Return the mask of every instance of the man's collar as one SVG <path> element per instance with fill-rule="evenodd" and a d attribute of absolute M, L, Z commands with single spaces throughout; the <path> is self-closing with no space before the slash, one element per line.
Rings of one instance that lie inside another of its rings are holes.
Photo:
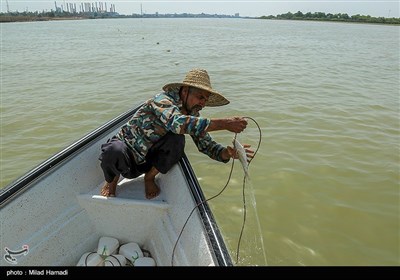
<path fill-rule="evenodd" d="M 179 91 L 176 90 L 176 91 L 165 92 L 167 93 L 165 94 L 172 98 L 177 105 L 180 111 L 182 112 L 183 104 L 182 100 L 179 94 Z M 198 111 L 196 114 L 189 114 L 192 116 L 199 117 L 200 115 Z"/>

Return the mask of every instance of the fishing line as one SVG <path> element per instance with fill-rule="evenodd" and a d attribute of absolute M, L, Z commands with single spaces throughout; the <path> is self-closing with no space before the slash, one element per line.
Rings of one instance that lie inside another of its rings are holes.
<path fill-rule="evenodd" d="M 213 199 L 221 194 L 225 190 L 229 183 L 233 172 L 234 163 L 234 159 L 232 162 L 231 169 L 229 174 L 228 179 L 225 185 L 219 193 L 205 200 L 198 203 L 191 211 L 182 228 L 173 248 L 171 262 L 171 266 L 173 266 L 174 254 L 177 244 L 183 232 L 183 231 L 187 224 L 190 218 L 193 213 L 199 206 L 212 199 Z"/>
<path fill-rule="evenodd" d="M 247 210 L 245 196 L 245 192 L 246 176 L 244 176 L 243 179 L 242 197 L 243 199 L 243 221 L 240 233 L 237 247 L 236 258 L 236 264 L 238 264 L 239 259 L 240 245 L 244 230 L 247 214 Z M 259 141 L 256 149 L 254 153 L 252 158 L 248 161 L 248 167 L 254 158 L 258 151 L 261 144 L 262 134 L 261 129 L 256 120 L 251 117 L 243 117 L 252 120 L 256 125 L 258 129 L 259 133 Z M 262 236 L 261 237 L 262 247 L 264 252 L 264 256 L 265 262 L 267 262 L 264 248 Z M 237 135 L 238 134 L 235 134 L 235 140 Z M 261 232 L 258 233 L 261 235 Z M 257 219 L 258 221 L 258 217 L 257 215 Z"/>
<path fill-rule="evenodd" d="M 173 248 L 171 260 L 171 266 L 173 266 L 174 260 L 175 251 L 179 240 L 191 216 L 198 207 L 206 202 L 207 202 L 217 197 L 222 194 L 222 193 L 227 187 L 228 186 L 231 179 L 234 167 L 235 159 L 236 158 L 233 158 L 228 178 L 226 183 L 219 193 L 203 201 L 198 203 L 191 211 L 182 228 Z M 251 117 L 243 117 L 249 119 L 250 119 L 255 123 L 258 128 L 260 137 L 259 140 L 258 145 L 255 151 L 254 152 L 253 156 L 248 162 L 248 166 L 252 160 L 253 160 L 259 149 L 261 142 L 262 135 L 261 134 L 261 129 L 256 120 Z M 245 214 L 244 216 L 244 220 L 243 222 L 239 240 L 238 244 L 237 259 L 236 264 L 238 263 L 239 251 L 239 246 L 245 222 L 246 216 Z M 245 178 L 244 176 L 243 187 L 243 197 L 244 209 L 246 209 L 244 190 L 245 182 Z M 237 133 L 235 133 L 234 139 L 236 139 L 237 135 Z M 244 210 L 244 214 L 247 211 L 245 210 Z"/>

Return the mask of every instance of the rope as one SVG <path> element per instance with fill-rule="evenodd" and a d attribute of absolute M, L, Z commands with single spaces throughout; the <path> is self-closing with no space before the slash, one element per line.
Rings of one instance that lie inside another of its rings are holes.
<path fill-rule="evenodd" d="M 172 267 L 173 265 L 174 259 L 174 255 L 177 244 L 183 232 L 183 231 L 187 224 L 191 216 L 197 207 L 198 207 L 204 203 L 211 200 L 220 195 L 221 195 L 228 185 L 232 175 L 233 171 L 234 163 L 234 159 L 232 162 L 231 168 L 228 179 L 225 185 L 219 193 L 215 195 L 210 198 L 198 203 L 191 211 L 182 228 L 176 242 L 175 243 L 172 253 L 171 264 Z"/>
<path fill-rule="evenodd" d="M 247 214 L 247 210 L 245 196 L 245 187 L 246 179 L 244 175 L 243 180 L 242 196 L 243 200 L 243 221 L 240 233 L 237 247 L 236 258 L 236 264 L 238 264 L 239 258 L 240 245 L 242 237 L 244 230 Z M 244 117 L 250 119 L 256 124 L 256 125 L 259 131 L 259 140 L 258 145 L 254 153 L 252 158 L 248 161 L 248 167 L 254 158 L 259 149 L 261 142 L 262 136 L 261 129 L 256 120 L 250 117 Z M 236 135 L 235 133 L 235 137 L 236 139 Z"/>
<path fill-rule="evenodd" d="M 235 158 L 233 158 L 231 167 L 228 178 L 226 183 L 219 193 L 203 201 L 198 203 L 191 211 L 182 228 L 173 248 L 171 260 L 171 266 L 173 266 L 176 247 L 185 227 L 194 211 L 201 205 L 217 197 L 222 194 L 222 193 L 227 187 L 229 183 L 232 176 L 234 166 Z M 238 243 L 237 256 L 236 264 L 238 263 L 239 253 L 239 248 L 244 228 L 246 217 L 246 206 L 244 189 L 245 187 L 245 176 L 243 179 L 243 196 L 244 218 L 240 235 Z M 252 158 L 248 161 L 248 165 L 250 165 L 251 161 L 253 160 L 259 149 L 261 142 L 262 137 L 261 130 L 261 129 L 256 120 L 250 117 L 243 117 L 251 120 L 255 123 L 258 128 L 260 137 L 259 140 L 258 145 L 254 153 Z M 237 135 L 237 133 L 235 133 L 234 139 L 236 139 Z"/>

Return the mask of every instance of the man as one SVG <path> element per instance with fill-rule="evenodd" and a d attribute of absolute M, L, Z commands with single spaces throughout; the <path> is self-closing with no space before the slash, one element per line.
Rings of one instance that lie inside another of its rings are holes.
<path fill-rule="evenodd" d="M 201 118 L 199 112 L 206 106 L 221 106 L 230 103 L 227 99 L 211 87 L 210 79 L 206 70 L 200 69 L 190 70 L 182 83 L 171 83 L 164 86 L 163 92 L 146 101 L 120 130 L 117 134 L 101 147 L 102 152 L 99 158 L 106 181 L 100 192 L 104 196 L 115 196 L 116 188 L 120 175 L 126 178 L 134 178 L 144 173 L 145 193 L 147 199 L 152 199 L 159 195 L 160 189 L 155 182 L 155 177 L 160 172 L 164 174 L 183 157 L 185 142 L 185 134 L 189 134 L 200 151 L 215 160 L 227 163 L 232 158 L 237 158 L 235 149 L 229 146 L 225 147 L 215 142 L 208 132 L 219 130 L 226 130 L 236 133 L 242 132 L 247 127 L 247 121 L 242 117 L 216 118 Z M 250 158 L 255 153 L 245 144 L 247 154 Z"/>

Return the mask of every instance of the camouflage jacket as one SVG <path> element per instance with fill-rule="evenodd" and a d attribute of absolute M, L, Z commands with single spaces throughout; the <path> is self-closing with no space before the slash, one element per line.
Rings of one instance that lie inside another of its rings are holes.
<path fill-rule="evenodd" d="M 146 101 L 136 112 L 130 120 L 124 125 L 116 135 L 119 139 L 124 141 L 133 152 L 137 164 L 144 163 L 146 155 L 151 146 L 155 143 L 169 131 L 178 134 L 189 134 L 192 138 L 199 151 L 218 161 L 227 162 L 230 160 L 222 160 L 221 153 L 224 148 L 221 144 L 216 143 L 206 131 L 210 123 L 210 119 L 201 117 L 199 113 L 192 115 L 185 115 L 181 113 L 182 103 L 178 92 L 163 92 Z"/>

